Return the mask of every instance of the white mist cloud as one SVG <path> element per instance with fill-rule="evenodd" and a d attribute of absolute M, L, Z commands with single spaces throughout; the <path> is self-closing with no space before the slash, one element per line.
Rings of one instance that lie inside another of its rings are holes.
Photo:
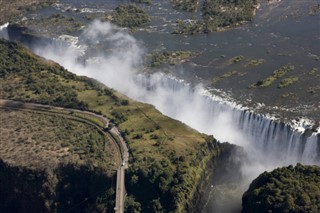
<path fill-rule="evenodd" d="M 248 141 L 243 134 L 239 131 L 230 111 L 226 111 L 224 105 L 219 108 L 212 108 L 212 100 L 207 97 L 199 95 L 203 89 L 201 85 L 193 89 L 188 86 L 160 73 L 149 75 L 139 75 L 138 70 L 142 68 L 142 63 L 145 51 L 142 46 L 138 43 L 136 39 L 121 29 L 109 23 L 94 21 L 84 32 L 73 46 L 55 44 L 36 49 L 35 52 L 42 56 L 53 60 L 59 63 L 72 72 L 94 78 L 134 99 L 152 104 L 165 114 L 183 122 L 203 133 L 212 134 L 221 141 L 227 141 L 244 146 L 248 146 Z M 84 65 L 78 62 L 82 56 L 84 49 L 89 57 Z"/>
<path fill-rule="evenodd" d="M 240 131 L 231 111 L 233 109 L 217 103 L 213 108 L 213 102 L 210 98 L 199 95 L 204 88 L 200 85 L 193 89 L 189 86 L 169 77 L 159 73 L 146 76 L 138 74 L 138 70 L 142 68 L 142 60 L 144 56 L 144 51 L 135 38 L 125 32 L 121 29 L 109 23 L 103 23 L 99 21 L 94 21 L 83 33 L 76 44 L 72 46 L 62 45 L 48 45 L 47 47 L 36 49 L 36 53 L 53 60 L 59 63 L 72 72 L 94 78 L 134 99 L 152 104 L 163 113 L 185 123 L 203 133 L 212 134 L 220 141 L 226 141 L 246 147 L 249 147 L 249 141 L 244 134 Z M 92 46 L 99 51 L 94 51 L 84 64 L 79 63 L 78 57 L 82 57 L 83 47 L 89 55 Z M 251 176 L 264 170 L 260 169 L 254 173 L 250 172 Z"/>
<path fill-rule="evenodd" d="M 263 125 L 266 125 L 264 119 L 256 123 L 257 128 L 247 128 L 252 126 L 248 118 L 244 121 L 243 129 L 239 128 L 240 117 L 241 113 L 234 108 L 214 101 L 208 97 L 200 95 L 204 88 L 200 85 L 193 88 L 174 79 L 169 76 L 159 73 L 144 75 L 137 73 L 141 69 L 145 52 L 143 48 L 136 39 L 121 29 L 109 23 L 103 23 L 99 21 L 94 21 L 84 32 L 73 45 L 67 45 L 59 43 L 37 48 L 35 52 L 44 57 L 56 61 L 72 72 L 79 75 L 83 75 L 94 78 L 134 99 L 152 104 L 163 113 L 183 122 L 203 133 L 212 134 L 219 140 L 223 142 L 227 141 L 244 147 L 249 154 L 249 160 L 243 164 L 242 170 L 244 179 L 242 183 L 245 189 L 254 177 L 266 170 L 269 170 L 281 165 L 287 165 L 286 161 L 275 158 L 272 152 L 281 153 L 276 150 L 278 145 L 269 150 L 270 146 L 264 146 L 267 144 L 262 139 L 269 133 Z M 299 161 L 296 156 L 290 163 Z M 80 58 L 86 58 L 85 63 L 81 62 Z"/>
<path fill-rule="evenodd" d="M 183 122 L 203 133 L 212 134 L 220 141 L 226 141 L 243 146 L 248 152 L 253 153 L 257 152 L 255 148 L 258 143 L 261 147 L 265 142 L 259 139 L 269 137 L 268 132 L 263 126 L 270 124 L 265 124 L 263 120 L 258 123 L 254 124 L 265 129 L 246 129 L 253 126 L 253 124 L 247 123 L 244 124 L 244 129 L 240 129 L 239 124 L 239 116 L 241 113 L 234 108 L 220 103 L 200 94 L 205 89 L 200 85 L 194 88 L 179 82 L 169 76 L 159 73 L 147 75 L 138 74 L 139 69 L 142 69 L 142 62 L 145 55 L 144 49 L 135 38 L 123 30 L 109 23 L 94 21 L 83 33 L 79 38 L 70 38 L 72 45 L 67 45 L 59 42 L 34 50 L 40 55 L 58 62 L 72 72 L 94 78 L 107 85 L 125 94 L 134 99 L 152 104 L 165 114 Z M 276 152 L 277 146 L 267 146 L 264 153 L 258 150 L 256 158 L 261 160 L 262 164 L 267 164 L 262 156 L 266 156 L 269 153 Z M 269 159 L 270 163 L 279 165 L 276 159 Z M 86 58 L 84 63 L 80 63 L 80 58 Z M 273 143 L 278 140 L 269 139 Z M 259 147 L 260 150 L 265 148 Z"/>

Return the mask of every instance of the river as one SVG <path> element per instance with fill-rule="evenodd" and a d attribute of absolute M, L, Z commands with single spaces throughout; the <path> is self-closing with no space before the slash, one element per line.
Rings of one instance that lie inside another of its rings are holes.
<path fill-rule="evenodd" d="M 108 23 L 92 22 L 83 32 L 69 36 L 61 36 L 44 46 L 33 45 L 33 50 L 40 55 L 54 60 L 76 74 L 92 77 L 137 100 L 152 104 L 163 113 L 181 121 L 201 132 L 214 135 L 219 141 L 225 141 L 242 146 L 248 155 L 240 170 L 242 178 L 226 190 L 223 183 L 212 188 L 218 195 L 212 198 L 207 208 L 208 212 L 214 211 L 229 212 L 239 208 L 241 201 L 241 195 L 251 181 L 261 172 L 290 164 L 302 163 L 320 165 L 320 134 L 309 130 L 314 122 L 319 121 L 319 94 L 306 94 L 308 88 L 317 86 L 319 77 L 309 76 L 309 71 L 319 67 L 320 48 L 319 43 L 319 22 L 317 18 L 308 14 L 309 9 L 316 1 L 311 0 L 306 4 L 301 1 L 284 1 L 270 5 L 263 3 L 253 22 L 228 31 L 190 36 L 172 35 L 172 19 L 191 17 L 189 13 L 173 10 L 168 3 L 157 3 L 154 7 L 144 6 L 153 17 L 152 26 L 146 29 L 138 29 L 135 33 L 130 34 Z M 156 50 L 189 50 L 202 53 L 188 63 L 167 67 L 163 70 L 153 70 L 148 68 L 146 72 L 141 72 L 145 55 Z M 69 16 L 81 18 L 85 14 L 93 12 L 109 11 L 116 6 L 118 1 L 111 1 L 107 5 L 98 0 L 90 1 L 79 1 L 69 0 L 53 7 L 37 11 L 33 16 L 42 16 L 58 12 Z M 296 86 L 282 90 L 275 87 L 264 89 L 248 89 L 249 85 L 267 76 L 284 65 L 291 65 L 296 68 L 293 74 L 299 76 L 299 81 Z M 241 74 L 223 80 L 217 84 L 211 84 L 213 78 L 220 76 L 231 70 L 235 70 Z M 264 63 L 257 67 L 247 67 L 246 64 L 252 59 L 263 59 Z M 238 55 L 244 56 L 245 60 L 239 64 L 228 64 L 229 60 Z M 230 199 L 236 204 L 229 209 L 216 208 L 213 204 L 220 202 L 225 208 Z M 283 95 L 289 93 L 294 94 L 290 100 L 283 99 Z M 221 196 L 221 188 L 228 192 Z M 71 12 L 79 7 L 82 12 Z M 71 3 L 74 8 L 70 11 Z M 232 198 L 231 193 L 236 194 Z M 85 63 L 78 59 L 83 59 Z M 232 160 L 237 160 L 237 156 Z"/>

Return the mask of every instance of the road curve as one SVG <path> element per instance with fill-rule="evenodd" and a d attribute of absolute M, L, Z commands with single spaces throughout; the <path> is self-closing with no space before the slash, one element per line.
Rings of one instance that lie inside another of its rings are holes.
<path fill-rule="evenodd" d="M 92 112 L 54 106 L 41 104 L 31 103 L 25 103 L 23 102 L 4 99 L 0 99 L 0 107 L 4 108 L 8 108 L 25 109 L 42 111 L 57 110 L 61 110 L 69 112 L 76 112 L 85 115 L 94 117 L 98 119 L 103 122 L 104 126 L 102 129 L 99 125 L 95 124 L 94 122 L 84 118 L 77 117 L 77 119 L 86 120 L 89 124 L 93 125 L 101 130 L 106 134 L 109 134 L 109 138 L 111 138 L 111 141 L 116 145 L 118 152 L 120 164 L 117 170 L 116 196 L 116 205 L 114 209 L 116 213 L 123 213 L 124 211 L 125 184 L 125 171 L 128 167 L 129 152 L 126 143 L 121 134 L 118 128 L 114 126 L 109 130 L 108 129 L 110 123 L 109 119 L 101 115 Z M 117 137 L 120 144 L 117 141 L 114 137 Z M 52 113 L 59 113 L 57 112 L 51 112 Z"/>

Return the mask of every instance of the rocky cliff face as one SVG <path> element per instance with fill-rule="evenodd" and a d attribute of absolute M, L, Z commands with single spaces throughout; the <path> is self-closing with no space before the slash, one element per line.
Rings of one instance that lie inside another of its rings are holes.
<path fill-rule="evenodd" d="M 226 184 L 230 183 L 231 184 L 235 179 L 239 178 L 240 173 L 239 170 L 239 161 L 234 161 L 233 156 L 235 155 L 239 156 L 239 153 L 242 153 L 242 149 L 238 146 L 227 143 L 221 143 L 215 140 L 210 141 L 204 146 L 204 150 L 207 150 L 207 153 L 203 153 L 199 152 L 199 157 L 202 153 L 206 155 L 201 162 L 202 172 L 200 177 L 197 183 L 195 183 L 196 189 L 190 201 L 186 207 L 185 212 L 203 212 L 210 207 L 210 193 L 213 186 L 222 183 Z"/>

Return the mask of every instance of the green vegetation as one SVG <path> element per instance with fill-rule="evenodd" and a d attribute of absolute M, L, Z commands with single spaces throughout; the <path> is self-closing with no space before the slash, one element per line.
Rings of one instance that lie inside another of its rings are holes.
<path fill-rule="evenodd" d="M 95 166 L 103 169 L 106 171 L 116 169 L 115 163 L 118 159 L 114 159 L 115 149 L 111 143 L 107 146 L 112 150 L 105 150 L 105 144 L 107 141 L 103 133 L 92 126 L 74 118 L 56 113 L 35 112 L 26 110 L 6 111 L 0 109 L 0 115 L 6 122 L 1 125 L 0 131 L 2 138 L 0 142 L 2 148 L 0 152 L 2 159 L 13 162 L 18 165 L 32 166 L 43 169 L 58 167 L 57 163 L 73 163 L 79 165 Z"/>
<path fill-rule="evenodd" d="M 260 213 L 269 212 L 320 212 L 320 168 L 317 166 L 304 166 L 298 163 L 295 167 L 291 166 L 276 169 L 271 172 L 265 172 L 252 182 L 247 192 L 244 193 L 242 200 L 243 209 L 242 212 L 250 213 L 253 212 L 262 212 Z"/>
<path fill-rule="evenodd" d="M 287 72 L 290 72 L 294 70 L 295 69 L 294 66 L 285 66 L 280 69 L 276 70 L 273 72 L 273 76 L 278 79 L 279 78 L 283 77 Z"/>
<path fill-rule="evenodd" d="M 255 7 L 259 1 L 255 0 L 205 0 L 202 8 L 203 16 L 204 21 L 206 25 L 206 29 L 210 32 L 222 27 L 235 26 L 242 23 L 242 22 L 251 21 L 254 15 Z"/>
<path fill-rule="evenodd" d="M 294 76 L 290 76 L 292 77 L 285 78 L 282 80 L 281 81 L 278 86 L 278 88 L 283 88 L 291 85 L 297 81 L 299 80 L 299 78 Z"/>
<path fill-rule="evenodd" d="M 204 26 L 203 22 L 198 20 L 192 19 L 194 20 L 180 20 L 180 19 L 176 21 L 176 26 L 174 32 L 173 30 L 173 34 L 177 34 L 190 35 L 202 33 L 204 30 L 205 29 Z"/>
<path fill-rule="evenodd" d="M 309 73 L 309 75 L 318 76 L 319 75 L 320 76 L 318 68 L 313 68 Z"/>
<path fill-rule="evenodd" d="M 264 59 L 260 59 L 254 60 L 255 59 L 251 60 L 250 60 L 246 66 L 257 66 L 262 64 L 266 61 Z"/>
<path fill-rule="evenodd" d="M 311 6 L 310 5 L 309 12 L 310 17 L 311 16 L 315 16 L 319 14 L 320 14 L 320 4 L 316 4 Z"/>
<path fill-rule="evenodd" d="M 38 170 L 33 167 L 18 166 L 12 165 L 0 159 L 0 178 L 1 188 L 0 193 L 1 199 L 0 212 L 31 212 L 35 213 L 52 212 L 69 212 L 73 213 L 82 212 L 112 212 L 115 205 L 114 200 L 115 194 L 114 187 L 114 177 L 107 174 L 102 169 L 89 167 L 84 165 L 66 164 L 60 164 L 55 168 L 49 168 Z"/>
<path fill-rule="evenodd" d="M 181 20 L 176 20 L 177 24 L 173 34 L 180 34 L 189 35 L 201 33 L 208 33 L 219 30 L 225 29 L 226 27 L 230 27 L 237 26 L 246 22 L 252 20 L 255 14 L 256 7 L 258 4 L 258 0 L 205 0 L 201 6 L 202 16 L 202 20 L 197 20 L 195 19 L 183 21 Z M 198 8 L 199 0 L 172 0 L 173 4 L 178 7 L 190 12 L 194 11 Z"/>
<path fill-rule="evenodd" d="M 133 2 L 145 4 L 151 4 L 152 2 L 152 0 L 130 0 Z"/>
<path fill-rule="evenodd" d="M 242 61 L 243 59 L 244 61 L 244 56 L 240 55 L 238 56 L 237 56 L 231 59 L 230 60 L 231 63 L 237 63 Z"/>
<path fill-rule="evenodd" d="M 257 87 L 262 88 L 270 86 L 277 78 L 273 76 L 270 76 L 265 79 L 261 81 L 259 81 L 255 84 L 250 87 L 256 88 L 254 87 Z"/>
<path fill-rule="evenodd" d="M 86 120 L 94 124 L 100 128 L 101 128 L 101 129 L 105 127 L 105 126 L 104 122 L 97 118 L 90 115 L 85 114 L 78 112 L 70 112 L 69 114 L 74 117 Z M 61 113 L 60 111 L 59 113 Z"/>
<path fill-rule="evenodd" d="M 274 71 L 272 75 L 268 77 L 263 80 L 259 81 L 256 83 L 250 86 L 250 88 L 264 88 L 270 86 L 273 82 L 282 77 L 287 73 L 290 72 L 294 70 L 294 66 L 285 66 L 279 69 Z M 286 80 L 283 82 L 283 86 L 284 85 L 290 81 L 293 83 L 293 82 L 297 81 L 293 79 L 290 80 Z"/>
<path fill-rule="evenodd" d="M 100 113 L 113 120 L 121 129 L 121 133 L 126 140 L 130 151 L 129 168 L 126 172 L 128 198 L 127 209 L 140 209 L 148 213 L 154 209 L 162 209 L 166 211 L 182 212 L 193 209 L 197 204 L 197 194 L 199 190 L 200 181 L 206 179 L 202 177 L 207 169 L 207 163 L 222 152 L 225 147 L 216 142 L 214 138 L 201 134 L 180 122 L 163 115 L 152 106 L 136 102 L 86 77 L 79 77 L 67 71 L 58 65 L 34 55 L 17 43 L 0 40 L 0 77 L 0 98 L 13 99 L 30 102 L 43 103 L 52 105 L 84 109 Z"/>
<path fill-rule="evenodd" d="M 57 35 L 68 34 L 73 33 L 80 30 L 84 25 L 83 23 L 73 18 L 70 18 L 59 14 L 56 14 L 43 18 L 28 19 L 22 20 L 17 20 L 14 24 L 21 29 L 24 34 L 34 34 L 49 37 L 53 35 Z"/>
<path fill-rule="evenodd" d="M 98 19 L 102 21 L 109 21 L 116 25 L 129 28 L 133 30 L 138 27 L 145 27 L 149 25 L 151 21 L 151 19 L 144 9 L 140 8 L 134 4 L 124 5 L 120 4 L 111 14 L 109 13 L 102 14 L 96 13 L 92 14 L 88 14 L 84 17 L 88 20 L 91 20 Z M 148 0 L 131 0 L 134 2 L 149 4 L 152 2 Z"/>
<path fill-rule="evenodd" d="M 239 76 L 243 74 L 237 71 L 234 70 L 232 71 L 227 72 L 222 75 L 218 77 L 216 77 L 212 79 L 212 83 L 215 84 L 219 82 L 232 76 L 238 75 Z"/>
<path fill-rule="evenodd" d="M 0 40 L 0 73 L 1 97 L 7 99 L 18 99 L 30 102 L 39 102 L 37 103 L 61 106 L 80 109 L 87 109 L 87 104 L 77 98 L 77 90 L 75 85 L 71 85 L 71 81 L 79 80 L 80 81 L 87 81 L 84 79 L 66 71 L 65 69 L 50 61 L 42 61 L 39 64 L 39 59 L 21 46 L 14 42 L 9 43 L 4 40 Z"/>
<path fill-rule="evenodd" d="M 286 93 L 281 96 L 283 98 L 291 98 L 295 95 L 293 93 L 289 92 L 290 93 Z"/>
<path fill-rule="evenodd" d="M 175 7 L 189 12 L 193 12 L 197 10 L 199 4 L 199 0 L 171 0 L 171 1 L 174 6 Z"/>
<path fill-rule="evenodd" d="M 117 25 L 123 27 L 127 27 L 132 28 L 148 26 L 151 21 L 151 20 L 147 13 L 142 9 L 132 4 L 128 5 L 119 5 L 112 14 L 112 22 Z"/>
<path fill-rule="evenodd" d="M 24 14 L 28 12 L 33 11 L 37 9 L 43 8 L 53 4 L 57 2 L 57 0 L 22 0 L 24 1 L 18 0 L 9 0 L 11 1 L 7 1 L 1 5 L 0 21 L 0 25 L 2 25 L 8 22 L 13 22 L 11 21 L 21 19 Z"/>
<path fill-rule="evenodd" d="M 163 64 L 167 64 L 174 65 L 183 63 L 189 61 L 195 54 L 190 51 L 183 51 L 167 52 L 167 51 L 165 52 L 152 54 L 151 57 L 151 66 L 154 67 L 159 66 Z"/>

